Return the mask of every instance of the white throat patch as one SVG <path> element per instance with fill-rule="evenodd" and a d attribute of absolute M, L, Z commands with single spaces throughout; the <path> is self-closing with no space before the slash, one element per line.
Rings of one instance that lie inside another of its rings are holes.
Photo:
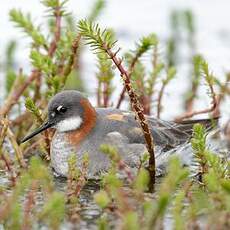
<path fill-rule="evenodd" d="M 77 129 L 81 126 L 82 122 L 82 118 L 79 116 L 75 117 L 71 117 L 61 121 L 57 123 L 58 124 L 54 127 L 60 132 L 65 132 Z"/>

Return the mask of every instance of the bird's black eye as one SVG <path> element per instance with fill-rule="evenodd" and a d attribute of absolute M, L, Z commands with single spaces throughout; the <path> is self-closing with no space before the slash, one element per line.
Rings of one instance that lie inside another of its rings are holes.
<path fill-rule="evenodd" d="M 66 107 L 62 107 L 60 110 L 61 113 L 65 113 L 67 110 L 67 108 Z"/>
<path fill-rule="evenodd" d="M 56 109 L 58 112 L 59 113 L 65 113 L 67 110 L 67 108 L 62 106 L 60 106 Z"/>

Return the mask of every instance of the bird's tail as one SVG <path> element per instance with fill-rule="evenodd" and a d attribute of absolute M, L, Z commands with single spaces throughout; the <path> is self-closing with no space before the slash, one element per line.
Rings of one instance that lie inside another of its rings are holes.
<path fill-rule="evenodd" d="M 204 119 L 188 120 L 183 121 L 179 122 L 175 122 L 178 124 L 178 129 L 188 134 L 188 135 L 192 135 L 193 129 L 194 124 L 202 124 L 205 128 L 207 132 L 212 130 L 212 129 L 216 128 L 218 123 L 219 117 L 214 117 L 216 118 Z"/>

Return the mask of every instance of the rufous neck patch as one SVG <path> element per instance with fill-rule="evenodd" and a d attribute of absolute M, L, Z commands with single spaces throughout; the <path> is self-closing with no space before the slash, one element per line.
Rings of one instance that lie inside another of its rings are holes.
<path fill-rule="evenodd" d="M 68 133 L 68 141 L 73 145 L 78 145 L 90 132 L 94 127 L 96 124 L 96 119 L 97 117 L 95 109 L 93 107 L 87 99 L 82 99 L 80 102 L 84 111 L 83 116 L 83 120 L 82 124 L 80 128 L 76 130 L 74 130 Z"/>

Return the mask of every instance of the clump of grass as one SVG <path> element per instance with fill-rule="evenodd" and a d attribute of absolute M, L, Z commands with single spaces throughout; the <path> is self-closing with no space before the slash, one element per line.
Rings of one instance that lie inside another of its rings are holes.
<path fill-rule="evenodd" d="M 172 223 L 175 229 L 186 229 L 204 226 L 208 228 L 213 224 L 211 220 L 214 216 L 218 223 L 214 225 L 224 229 L 229 223 L 228 219 L 229 205 L 229 163 L 210 151 L 207 146 L 205 129 L 200 125 L 195 125 L 193 137 L 191 141 L 194 152 L 194 156 L 197 160 L 200 166 L 202 178 L 202 184 L 200 178 L 194 177 L 192 173 L 188 169 L 183 167 L 179 159 L 172 157 L 167 168 L 168 174 L 159 182 L 159 187 L 155 194 L 150 198 L 145 192 L 148 186 L 149 174 L 142 166 L 137 175 L 133 175 L 133 179 L 128 182 L 129 187 L 124 187 L 124 182 L 115 174 L 122 171 L 119 167 L 120 159 L 113 147 L 103 146 L 104 151 L 108 153 L 112 163 L 109 173 L 103 177 L 103 182 L 101 190 L 95 194 L 94 198 L 96 202 L 102 210 L 103 216 L 98 223 L 98 227 L 104 223 L 111 224 L 104 217 L 110 215 L 114 217 L 121 228 L 149 229 L 162 227 L 166 217 L 171 215 Z"/>
<path fill-rule="evenodd" d="M 1 195 L 5 198 L 2 204 L 0 213 L 1 213 L 0 217 L 1 221 L 7 228 L 16 229 L 20 229 L 24 228 L 31 227 L 38 221 L 48 224 L 52 228 L 61 226 L 60 224 L 64 217 L 64 200 L 61 193 L 55 192 L 50 174 L 46 166 L 37 158 L 32 158 L 29 165 L 28 170 L 24 171 L 17 179 L 17 183 L 13 189 L 11 195 L 4 192 Z M 37 201 L 36 194 L 41 188 L 42 192 L 43 190 L 44 198 L 47 202 L 42 209 L 38 207 Z M 24 199 L 24 205 L 20 200 Z M 50 218 L 52 214 L 56 214 L 51 218 Z M 49 215 L 46 214 L 50 211 Z"/>
<path fill-rule="evenodd" d="M 80 208 L 79 199 L 80 194 L 84 186 L 87 182 L 87 174 L 89 161 L 88 157 L 88 153 L 84 155 L 82 161 L 81 166 L 78 167 L 76 166 L 80 164 L 77 162 L 76 154 L 73 154 L 69 159 L 68 163 L 69 167 L 68 176 L 67 187 L 66 198 L 66 202 L 67 202 L 69 207 L 68 210 L 68 218 L 70 222 L 75 223 L 80 220 L 79 212 Z"/>

